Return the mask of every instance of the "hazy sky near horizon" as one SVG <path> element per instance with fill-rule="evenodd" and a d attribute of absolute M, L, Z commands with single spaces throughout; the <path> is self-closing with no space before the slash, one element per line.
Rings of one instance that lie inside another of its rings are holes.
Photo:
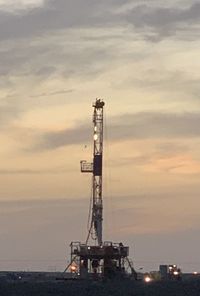
<path fill-rule="evenodd" d="M 64 268 L 66 258 L 69 252 L 68 245 L 71 240 L 85 240 L 90 193 L 90 176 L 81 175 L 79 165 L 81 159 L 92 160 L 92 102 L 98 97 L 105 100 L 104 206 L 104 230 L 106 240 L 124 241 L 130 245 L 131 255 L 135 257 L 137 268 L 142 265 L 156 269 L 160 263 L 180 262 L 185 269 L 200 268 L 199 254 L 200 208 L 200 110 L 200 70 L 199 50 L 200 46 L 200 5 L 199 1 L 154 0 L 0 0 L 0 189 L 0 269 L 39 269 Z"/>

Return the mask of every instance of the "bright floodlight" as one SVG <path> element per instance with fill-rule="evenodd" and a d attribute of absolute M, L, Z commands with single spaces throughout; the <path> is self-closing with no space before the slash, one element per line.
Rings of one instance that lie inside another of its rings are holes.
<path fill-rule="evenodd" d="M 196 271 L 194 271 L 193 274 L 196 275 L 199 273 Z"/>
<path fill-rule="evenodd" d="M 144 279 L 145 282 L 148 283 L 152 280 L 151 279 L 149 276 L 146 276 Z"/>
<path fill-rule="evenodd" d="M 72 273 L 76 272 L 77 268 L 76 266 L 72 265 L 71 266 L 71 272 L 74 272 Z"/>

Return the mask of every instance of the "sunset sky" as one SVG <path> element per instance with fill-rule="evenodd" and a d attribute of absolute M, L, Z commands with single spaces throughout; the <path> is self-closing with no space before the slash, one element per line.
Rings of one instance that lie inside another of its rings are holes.
<path fill-rule="evenodd" d="M 200 270 L 199 250 L 200 246 L 200 84 L 200 2 L 191 0 L 35 0 L 0 0 L 0 207 L 0 270 L 55 270 L 64 270 L 69 256 L 69 245 L 72 240 L 85 241 L 87 232 L 87 222 L 92 176 L 80 173 L 80 159 L 92 160 L 92 104 L 96 97 L 105 100 L 104 183 L 104 240 L 122 241 L 130 246 L 130 257 L 134 260 L 136 268 L 157 269 L 160 263 L 178 263 L 185 271 Z"/>

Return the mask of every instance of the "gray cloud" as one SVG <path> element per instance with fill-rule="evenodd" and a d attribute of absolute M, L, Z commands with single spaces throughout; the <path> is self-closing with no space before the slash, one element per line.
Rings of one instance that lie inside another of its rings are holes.
<path fill-rule="evenodd" d="M 35 149 L 43 149 L 54 149 L 65 146 L 83 143 L 84 144 L 89 142 L 91 133 L 90 127 L 86 125 L 81 125 L 83 126 L 79 126 L 72 129 L 63 130 L 58 132 L 50 132 L 40 135 L 40 140 L 38 144 L 33 148 Z"/>
<path fill-rule="evenodd" d="M 183 24 L 191 25 L 200 21 L 200 4 L 192 1 L 190 7 L 184 8 L 175 2 L 173 6 L 163 8 L 164 4 L 160 1 L 157 1 L 156 6 L 154 2 L 150 1 L 146 4 L 142 4 L 138 1 L 132 9 L 126 11 L 126 13 L 115 13 L 116 9 L 131 3 L 128 0 L 124 1 L 120 0 L 116 1 L 110 0 L 105 1 L 89 0 L 84 1 L 78 0 L 53 0 L 51 1 L 47 1 L 45 5 L 39 8 L 33 9 L 22 15 L 12 15 L 1 12 L 0 18 L 0 22 L 2 25 L 0 29 L 0 40 L 22 38 L 44 34 L 46 32 L 63 29 L 70 28 L 101 26 L 106 26 L 131 23 L 138 28 L 150 27 L 153 28 L 163 36 L 174 34 L 173 29 L 177 30 L 180 28 L 176 25 L 180 23 L 183 30 Z"/>
<path fill-rule="evenodd" d="M 163 71 L 156 69 L 152 68 L 150 69 L 146 69 L 141 78 L 137 78 L 135 77 L 128 82 L 132 84 L 133 84 L 137 87 L 149 89 L 153 89 L 161 91 L 165 91 L 169 92 L 187 94 L 194 99 L 198 98 L 199 100 L 199 93 L 200 89 L 199 80 L 197 77 L 193 78 L 185 72 L 179 70 L 175 71 Z"/>
<path fill-rule="evenodd" d="M 2 59 L 0 71 L 1 80 L 0 85 L 9 90 L 9 95 L 2 100 L 0 106 L 0 117 L 1 127 L 6 125 L 14 119 L 19 117 L 25 112 L 33 108 L 65 103 L 77 98 L 73 96 L 58 98 L 55 95 L 70 94 L 72 90 L 60 90 L 22 95 L 17 93 L 15 83 L 13 79 L 9 79 L 10 75 L 25 77 L 31 76 L 32 82 L 35 78 L 35 85 L 37 85 L 37 81 L 58 77 L 66 79 L 77 76 L 83 79 L 93 79 L 100 73 L 104 72 L 110 66 L 109 61 L 115 59 L 115 44 L 111 46 L 109 43 L 102 42 L 111 38 L 113 34 L 104 36 L 76 36 L 74 40 L 68 31 L 62 31 L 59 37 L 55 35 L 49 36 L 53 31 L 71 27 L 91 27 L 96 24 L 103 26 L 109 24 L 112 28 L 116 23 L 132 22 L 136 28 L 152 27 L 156 30 L 170 24 L 175 25 L 186 21 L 193 22 L 193 15 L 196 22 L 198 18 L 197 12 L 200 6 L 198 3 L 191 4 L 191 6 L 186 8 L 179 8 L 177 4 L 171 7 L 159 8 L 160 2 L 154 3 L 149 0 L 149 6 L 135 4 L 134 8 L 118 15 L 114 14 L 115 9 L 131 1 L 112 0 L 99 2 L 90 0 L 83 2 L 80 0 L 71 1 L 59 0 L 56 1 L 48 1 L 44 7 L 31 10 L 27 14 L 19 15 L 2 14 L 0 30 L 0 41 L 3 33 L 9 40 L 9 29 L 13 37 L 29 37 L 26 39 L 15 40 L 2 43 L 2 47 L 0 50 L 0 55 Z M 186 76 L 179 71 L 162 75 L 152 69 L 144 73 L 143 79 L 132 79 L 131 84 L 143 88 L 153 88 L 157 90 L 177 91 L 184 92 L 190 94 L 190 98 L 198 98 L 199 90 L 199 81 Z M 49 147 L 53 141 L 58 147 L 63 145 L 66 141 L 66 137 L 70 140 L 66 143 L 70 143 L 75 131 L 63 131 L 58 135 L 54 135 L 54 139 L 50 140 L 51 136 L 47 136 L 44 145 L 48 146 L 47 142 L 49 141 Z M 119 126 L 112 126 L 111 131 L 115 139 L 119 133 L 123 137 L 133 134 L 138 137 L 136 129 L 132 131 L 132 127 L 125 128 L 123 124 Z M 89 131 L 89 127 L 83 129 L 83 134 L 79 138 L 84 140 L 84 133 Z M 41 39 L 32 40 L 32 36 L 41 35 Z M 136 54 L 132 53 L 128 58 L 132 57 L 136 58 Z M 78 139 L 73 139 L 73 143 L 78 141 Z M 121 34 L 115 38 L 122 38 Z M 156 131 L 156 127 L 154 127 L 154 134 Z M 22 35 L 25 29 L 26 34 Z M 22 30 L 20 26 L 24 27 Z"/>
<path fill-rule="evenodd" d="M 162 112 L 164 113 L 148 112 L 142 112 L 144 113 L 131 114 L 122 116 L 119 120 L 119 124 L 111 128 L 111 135 L 115 138 L 117 138 L 119 134 L 121 138 L 134 138 L 138 139 L 151 138 L 165 138 L 188 137 L 200 137 L 200 113 L 170 113 Z"/>
<path fill-rule="evenodd" d="M 17 77 L 39 81 L 44 81 L 60 77 L 66 79 L 66 80 L 73 77 L 80 77 L 83 79 L 94 78 L 105 70 L 108 66 L 114 51 L 114 45 L 111 46 L 108 41 L 100 44 L 98 39 L 86 38 L 87 34 L 81 33 L 77 34 L 70 31 L 64 30 L 57 35 L 51 32 L 45 37 L 38 39 L 36 38 L 32 39 L 30 34 L 27 39 L 8 41 L 2 44 L 2 47 L 0 51 L 1 62 L 0 77 L 1 77 L 0 86 L 7 88 L 15 88 L 15 82 Z"/>
<path fill-rule="evenodd" d="M 185 22 L 193 23 L 200 19 L 200 5 L 199 3 L 195 3 L 193 4 L 187 8 L 177 7 L 178 6 L 165 8 L 159 7 L 151 7 L 147 5 L 140 5 L 134 8 L 129 12 L 127 16 L 129 21 L 133 23 L 134 25 L 139 27 L 144 26 L 149 26 L 158 28 L 159 26 L 164 27 L 170 25 L 174 23 Z"/>
<path fill-rule="evenodd" d="M 136 5 L 125 13 L 118 14 L 114 13 L 115 9 L 131 1 L 116 1 L 110 0 L 101 2 L 89 0 L 84 1 L 84 4 L 81 0 L 69 1 L 61 0 L 51 1 L 47 1 L 45 6 L 40 8 L 34 9 L 23 15 L 18 15 L 2 14 L 0 30 L 0 40 L 6 38 L 10 39 L 11 44 L 3 42 L 0 52 L 1 62 L 0 76 L 2 77 L 0 84 L 4 85 L 8 83 L 12 84 L 11 80 L 4 81 L 3 77 L 9 77 L 9 75 L 20 76 L 27 76 L 31 75 L 40 79 L 48 79 L 52 77 L 61 75 L 66 79 L 73 76 L 89 77 L 91 78 L 103 72 L 109 65 L 109 61 L 115 57 L 116 45 L 109 44 L 108 39 L 117 38 L 111 34 L 108 36 L 97 36 L 95 41 L 95 36 L 83 36 L 80 34 L 77 38 L 73 39 L 69 31 L 61 29 L 92 27 L 98 24 L 98 28 L 108 26 L 113 27 L 120 23 L 122 27 L 124 24 L 131 23 L 137 28 L 147 28 L 146 32 L 149 38 L 156 39 L 160 31 L 165 30 L 168 25 L 176 26 L 176 23 L 183 22 L 191 21 L 198 19 L 199 4 L 194 4 L 187 8 L 178 8 L 177 3 L 173 7 L 159 8 L 159 1 L 156 7 L 150 0 L 148 5 Z M 155 31 L 152 35 L 147 29 L 152 27 Z M 42 38 L 38 39 L 34 42 L 33 36 Z M 136 53 L 132 53 L 131 56 L 136 58 Z M 25 38 L 16 41 L 16 37 Z M 53 32 L 59 33 L 56 38 Z M 159 81 L 160 85 L 164 85 L 162 81 Z M 155 84 L 152 80 L 150 83 Z"/>
<path fill-rule="evenodd" d="M 14 14 L 23 13 L 23 14 L 27 13 L 28 10 L 32 10 L 34 8 L 40 7 L 44 5 L 44 1 L 45 2 L 50 0 L 42 0 L 28 1 L 14 1 L 4 1 L 4 0 L 0 2 L 0 11 L 10 14 Z"/>
<path fill-rule="evenodd" d="M 170 113 L 142 112 L 144 113 L 128 114 L 109 119 L 111 123 L 107 127 L 108 138 L 111 140 L 136 139 L 165 138 L 183 138 L 200 137 L 200 113 Z M 88 143 L 91 139 L 91 126 L 87 124 L 73 128 L 57 132 L 51 132 L 41 135 L 41 140 L 35 147 L 35 149 L 55 149 L 63 146 Z"/>
<path fill-rule="evenodd" d="M 179 38 L 191 38 L 190 33 L 188 30 L 190 27 L 190 31 L 194 30 L 193 25 L 200 24 L 200 4 L 197 2 L 191 2 L 190 6 L 186 7 L 181 6 L 180 4 L 176 4 L 171 7 L 162 7 L 162 3 L 158 1 L 158 6 L 153 5 L 149 5 L 143 4 L 144 5 L 139 5 L 128 11 L 125 18 L 128 22 L 132 24 L 137 28 L 144 29 L 143 35 L 148 39 L 152 41 L 158 41 L 166 37 L 171 36 L 175 36 L 177 39 L 177 34 L 178 32 L 182 33 L 184 30 L 186 36 L 180 34 Z M 152 34 L 152 32 L 148 32 L 148 28 L 152 28 L 157 35 Z M 195 33 L 199 36 L 198 32 Z M 145 27 L 147 31 L 145 33 Z"/>
<path fill-rule="evenodd" d="M 40 8 L 34 9 L 30 11 L 24 15 L 8 15 L 2 14 L 1 22 L 4 26 L 4 28 L 0 29 L 0 39 L 21 38 L 28 37 L 31 35 L 35 35 L 43 33 L 48 31 L 72 27 L 86 26 L 92 23 L 96 23 L 95 16 L 100 6 L 98 1 L 90 0 L 85 1 L 77 0 L 54 0 L 47 2 L 45 6 Z"/>

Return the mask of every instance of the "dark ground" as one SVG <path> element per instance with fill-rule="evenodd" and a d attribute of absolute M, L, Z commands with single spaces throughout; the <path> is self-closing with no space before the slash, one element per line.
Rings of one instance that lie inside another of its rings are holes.
<path fill-rule="evenodd" d="M 74 281 L 64 281 L 34 282 L 13 281 L 11 282 L 0 282 L 0 296 L 61 296 L 104 296 L 200 296 L 200 281 L 198 278 L 197 280 L 177 281 L 167 281 L 153 282 L 146 284 L 142 282 L 134 282 L 123 280 L 124 281 L 106 282 L 99 282 L 87 281 L 82 282 Z"/>

